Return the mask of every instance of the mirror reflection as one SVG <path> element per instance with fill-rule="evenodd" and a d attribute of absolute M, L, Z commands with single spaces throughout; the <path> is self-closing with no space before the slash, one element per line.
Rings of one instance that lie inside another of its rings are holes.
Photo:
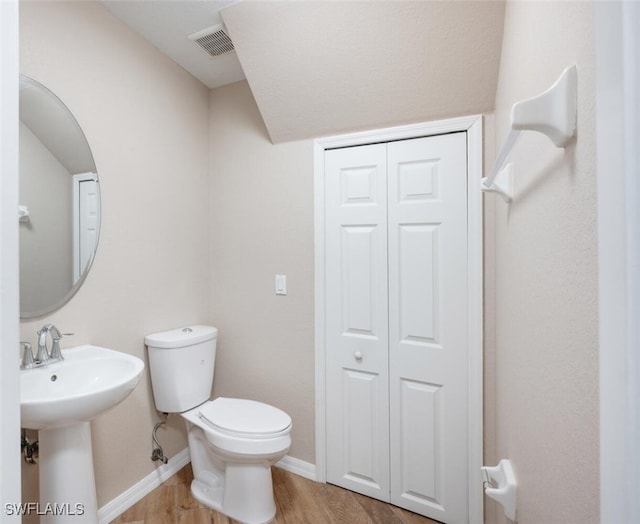
<path fill-rule="evenodd" d="M 65 304 L 79 288 L 91 266 L 98 243 L 100 220 L 100 196 L 97 172 L 88 143 L 81 128 L 65 104 L 47 88 L 30 78 L 20 75 L 19 189 L 20 243 L 20 304 L 21 318 L 31 318 L 51 312 Z"/>

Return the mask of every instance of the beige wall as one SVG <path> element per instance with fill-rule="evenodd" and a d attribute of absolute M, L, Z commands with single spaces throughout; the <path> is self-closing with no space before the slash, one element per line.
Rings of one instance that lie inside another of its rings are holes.
<path fill-rule="evenodd" d="M 19 168 L 20 188 L 20 205 L 26 205 L 30 212 L 29 220 L 19 222 L 20 238 L 20 303 L 23 312 L 33 312 L 42 311 L 45 304 L 57 304 L 66 295 L 73 285 L 73 226 L 72 175 L 29 128 L 21 121 L 20 126 L 20 163 Z"/>
<path fill-rule="evenodd" d="M 24 2 L 20 2 L 21 72 L 44 84 L 65 102 L 82 127 L 92 149 L 100 179 L 102 198 L 102 230 L 96 260 L 81 290 L 65 307 L 46 317 L 22 324 L 22 339 L 35 343 L 35 331 L 45 322 L 53 322 L 64 332 L 75 332 L 75 336 L 64 341 L 63 347 L 85 343 L 102 345 L 146 359 L 143 338 L 147 333 L 187 324 L 211 322 L 207 187 L 208 183 L 209 90 L 118 21 L 97 2 Z M 142 479 L 158 465 L 150 461 L 152 425 L 158 420 L 153 404 L 147 373 L 128 400 L 93 423 L 94 457 L 99 506 L 103 505 Z M 158 433 L 169 457 L 187 446 L 183 424 L 178 418 L 171 423 L 171 428 Z M 25 467 L 25 499 L 34 500 L 35 467 Z"/>
<path fill-rule="evenodd" d="M 210 196 L 213 317 L 219 332 L 214 395 L 254 398 L 280 407 L 292 415 L 293 425 L 291 456 L 311 463 L 315 463 L 314 440 L 314 309 L 313 142 L 309 140 L 273 145 L 270 141 L 247 82 L 241 82 L 211 91 L 211 183 Z M 287 296 L 276 296 L 274 292 L 275 274 L 287 274 Z"/>
<path fill-rule="evenodd" d="M 595 92 L 592 4 L 588 2 L 529 2 L 509 1 L 506 8 L 502 57 L 496 102 L 496 144 L 500 146 L 508 131 L 510 107 L 514 102 L 538 94 L 554 82 L 566 66 L 578 64 L 578 139 L 564 150 L 557 150 L 546 137 L 534 132 L 524 133 L 514 150 L 515 198 L 510 207 L 498 200 L 495 205 L 496 353 L 496 458 L 511 458 L 518 481 L 518 523 L 523 524 L 583 524 L 599 521 L 598 372 L 596 203 L 594 102 Z"/>

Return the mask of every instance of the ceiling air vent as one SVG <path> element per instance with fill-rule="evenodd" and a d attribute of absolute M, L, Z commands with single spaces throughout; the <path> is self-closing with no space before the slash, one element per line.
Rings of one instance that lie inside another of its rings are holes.
<path fill-rule="evenodd" d="M 191 40 L 212 57 L 215 57 L 234 51 L 234 47 L 233 43 L 221 24 L 206 29 L 190 35 L 187 37 Z"/>

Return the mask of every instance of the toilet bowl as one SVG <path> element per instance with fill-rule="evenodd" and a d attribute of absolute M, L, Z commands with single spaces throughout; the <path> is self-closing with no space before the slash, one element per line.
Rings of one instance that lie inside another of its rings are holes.
<path fill-rule="evenodd" d="M 191 485 L 192 494 L 199 502 L 245 524 L 266 524 L 274 518 L 276 512 L 271 475 L 271 466 L 285 456 L 291 445 L 291 418 L 283 411 L 273 406 L 252 400 L 221 397 L 209 401 L 214 369 L 217 329 L 209 326 L 192 326 L 187 328 L 148 335 L 145 339 L 149 352 L 149 365 L 155 402 L 158 410 L 167 413 L 179 413 L 186 422 L 194 480 Z"/>
<path fill-rule="evenodd" d="M 253 524 L 262 524 L 272 520 L 276 513 L 270 467 L 283 457 L 290 448 L 291 419 L 286 413 L 269 405 L 250 400 L 224 398 L 220 397 L 181 414 L 187 423 L 194 478 L 191 488 L 193 496 L 200 502 L 242 522 Z"/>

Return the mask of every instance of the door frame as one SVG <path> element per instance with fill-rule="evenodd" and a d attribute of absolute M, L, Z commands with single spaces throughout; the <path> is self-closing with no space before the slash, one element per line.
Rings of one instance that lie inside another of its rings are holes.
<path fill-rule="evenodd" d="M 21 474 L 19 446 L 20 438 L 19 327 L 19 249 L 17 209 L 18 205 L 18 157 L 19 135 L 18 131 L 19 81 L 19 6 L 16 0 L 2 0 L 0 4 L 0 221 L 0 347 L 4 348 L 0 353 L 0 415 L 2 419 L 0 430 L 0 489 L 2 508 L 0 522 L 20 522 L 21 518 L 17 512 L 5 511 L 5 504 L 14 505 L 21 501 Z"/>
<path fill-rule="evenodd" d="M 328 149 L 431 136 L 455 132 L 467 132 L 467 181 L 468 275 L 468 347 L 469 351 L 468 390 L 469 411 L 468 416 L 468 475 L 469 523 L 483 523 L 483 494 L 481 472 L 483 461 L 483 214 L 481 184 L 483 169 L 483 150 L 482 146 L 483 122 L 481 114 L 445 120 L 394 127 L 316 139 L 314 143 L 315 304 L 315 363 L 316 481 L 326 482 L 325 352 L 325 262 L 325 234 L 324 153 Z"/>
<path fill-rule="evenodd" d="M 640 44 L 640 5 L 634 2 L 603 2 L 594 4 L 594 18 L 596 61 L 596 113 L 599 319 L 600 461 L 600 522 L 638 522 L 640 518 L 640 500 L 637 495 L 640 484 L 640 373 L 640 331 L 637 320 L 640 315 L 640 229 L 639 223 L 640 185 L 638 178 L 640 155 L 637 146 L 640 141 L 640 106 L 636 100 L 640 85 L 640 69 L 638 63 Z"/>
<path fill-rule="evenodd" d="M 77 283 L 85 272 L 80 266 L 80 213 L 80 182 L 91 181 L 98 183 L 97 173 L 87 172 L 72 175 L 72 203 L 73 209 L 72 224 L 73 246 L 73 263 L 72 274 L 73 282 Z M 90 267 L 93 259 L 93 255 L 87 266 Z M 97 239 L 93 250 L 94 254 L 97 246 Z M 100 216 L 98 216 L 98 226 L 100 221 Z"/>

